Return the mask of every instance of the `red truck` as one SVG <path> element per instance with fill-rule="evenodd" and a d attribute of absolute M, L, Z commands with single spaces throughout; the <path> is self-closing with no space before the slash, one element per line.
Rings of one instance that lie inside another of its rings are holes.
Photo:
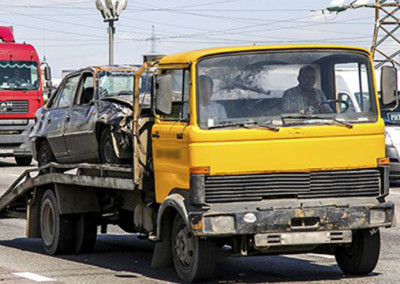
<path fill-rule="evenodd" d="M 44 74 L 45 79 L 42 80 L 40 62 L 39 57 L 35 49 L 32 45 L 24 43 L 16 43 L 14 37 L 12 27 L 8 27 L 0 26 L 0 157 L 15 157 L 17 165 L 29 165 L 32 160 L 32 156 L 28 140 L 29 133 L 34 123 L 35 112 L 45 103 L 42 94 L 43 88 L 42 86 L 43 80 L 50 80 L 50 69 L 46 65 Z"/>

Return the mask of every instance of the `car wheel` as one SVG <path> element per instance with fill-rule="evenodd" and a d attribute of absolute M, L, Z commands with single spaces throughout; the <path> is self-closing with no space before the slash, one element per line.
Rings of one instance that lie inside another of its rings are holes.
<path fill-rule="evenodd" d="M 32 161 L 32 157 L 15 157 L 16 164 L 19 166 L 28 166 L 30 165 Z"/>
<path fill-rule="evenodd" d="M 109 128 L 105 128 L 107 129 L 104 129 L 101 136 L 100 147 L 100 154 L 101 162 L 109 164 L 119 164 L 122 162 L 121 161 L 117 156 L 114 150 L 114 149 L 111 132 Z"/>
<path fill-rule="evenodd" d="M 79 214 L 79 215 L 75 222 L 75 242 L 74 253 L 86 253 L 91 252 L 95 244 L 97 235 L 97 226 L 95 222 L 94 216 L 89 214 Z"/>
<path fill-rule="evenodd" d="M 37 156 L 38 163 L 39 167 L 43 166 L 51 162 L 55 162 L 56 160 L 54 156 L 50 146 L 47 141 L 43 141 L 40 145 Z"/>
<path fill-rule="evenodd" d="M 73 251 L 74 227 L 73 217 L 66 215 L 60 215 L 56 197 L 52 190 L 47 190 L 43 195 L 40 208 L 40 227 L 42 243 L 44 250 L 51 255 L 63 253 L 69 253 Z"/>
<path fill-rule="evenodd" d="M 216 259 L 216 249 L 215 242 L 211 239 L 201 239 L 194 236 L 179 214 L 176 217 L 172 228 L 171 243 L 172 256 L 175 269 L 178 275 L 183 281 L 192 282 L 203 280 L 206 280 L 212 276 L 215 267 Z"/>
<path fill-rule="evenodd" d="M 364 275 L 372 272 L 375 268 L 377 264 L 379 258 L 380 250 L 380 236 L 379 229 L 375 230 L 362 230 L 356 231 L 353 235 L 353 241 L 350 246 L 345 246 L 338 249 L 335 253 L 336 260 L 338 265 L 342 271 L 346 274 L 353 275 Z"/>

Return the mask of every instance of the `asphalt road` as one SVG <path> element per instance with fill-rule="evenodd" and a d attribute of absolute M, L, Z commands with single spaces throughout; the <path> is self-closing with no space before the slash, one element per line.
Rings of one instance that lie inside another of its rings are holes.
<path fill-rule="evenodd" d="M 137 283 L 180 282 L 172 267 L 154 269 L 150 267 L 153 245 L 147 241 L 139 240 L 134 236 L 123 232 L 115 227 L 111 227 L 108 235 L 99 235 L 94 251 L 90 254 L 51 256 L 46 255 L 42 249 L 40 239 L 25 239 L 25 221 L 16 219 L 2 219 L 0 223 L 0 283 L 35 283 L 41 281 L 52 283 Z M 333 257 L 328 255 L 318 255 L 310 254 L 244 258 L 219 258 L 212 282 L 227 283 L 247 282 L 256 283 L 268 282 L 283 283 L 400 283 L 400 228 L 394 228 L 381 230 L 382 247 L 380 260 L 377 267 L 373 273 L 365 277 L 345 277 L 339 270 Z M 5 191 L 15 178 L 27 168 L 17 167 L 12 159 L 0 159 L 0 194 Z M 390 200 L 400 205 L 400 185 L 391 188 Z M 400 220 L 399 212 L 396 219 Z"/>

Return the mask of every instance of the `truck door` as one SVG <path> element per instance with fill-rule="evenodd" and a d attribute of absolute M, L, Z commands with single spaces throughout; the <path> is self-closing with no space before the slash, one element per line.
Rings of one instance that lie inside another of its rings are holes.
<path fill-rule="evenodd" d="M 94 75 L 90 72 L 86 72 L 82 74 L 80 81 L 73 104 L 70 109 L 67 115 L 67 119 L 65 123 L 64 132 L 65 141 L 69 152 L 69 156 L 68 160 L 72 162 L 75 160 L 92 160 L 98 158 L 98 145 L 95 133 L 95 126 L 97 115 L 96 108 L 94 102 L 95 97 L 94 86 Z"/>
<path fill-rule="evenodd" d="M 172 110 L 171 114 L 158 114 L 155 124 L 152 129 L 153 161 L 155 173 L 155 178 L 156 198 L 157 202 L 162 202 L 174 188 L 189 189 L 189 166 L 188 143 L 188 114 L 189 104 L 188 100 L 189 96 L 189 70 L 179 69 L 172 70 L 168 70 L 158 76 L 168 75 L 172 75 L 172 95 L 173 99 Z"/>
<path fill-rule="evenodd" d="M 53 152 L 53 153 L 57 159 L 62 159 L 68 157 L 68 152 L 65 141 L 63 131 L 64 133 L 64 127 L 68 112 L 73 100 L 77 87 L 79 79 L 79 75 L 75 75 L 65 79 L 65 81 L 58 92 L 54 102 L 50 109 L 46 114 L 44 120 L 46 124 L 47 132 L 47 138 Z"/>

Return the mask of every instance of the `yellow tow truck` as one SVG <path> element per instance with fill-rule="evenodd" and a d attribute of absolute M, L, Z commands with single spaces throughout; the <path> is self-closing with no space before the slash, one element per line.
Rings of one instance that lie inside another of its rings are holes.
<path fill-rule="evenodd" d="M 371 55 L 366 49 L 347 46 L 325 45 L 280 45 L 227 47 L 192 51 L 165 56 L 157 62 L 145 63 L 136 74 L 134 106 L 132 123 L 134 154 L 132 167 L 82 164 L 72 165 L 49 164 L 41 169 L 26 171 L 0 199 L 0 216 L 19 216 L 27 219 L 27 237 L 42 237 L 44 248 L 49 254 L 88 251 L 93 247 L 98 225 L 104 234 L 108 224 L 117 224 L 127 232 L 138 233 L 156 243 L 152 266 L 173 264 L 180 278 L 185 281 L 198 281 L 212 277 L 217 250 L 221 249 L 233 256 L 242 256 L 313 252 L 335 255 L 339 267 L 346 274 L 367 274 L 374 270 L 379 257 L 380 245 L 380 229 L 394 226 L 394 204 L 385 199 L 389 193 L 388 160 L 385 156 L 384 124 L 380 115 Z M 357 69 L 359 95 L 356 108 L 346 97 L 339 96 L 336 87 L 335 70 Z M 397 71 L 387 66 L 382 72 L 382 95 L 384 103 L 391 104 L 395 99 Z M 139 94 L 140 77 L 150 70 L 152 74 L 151 109 L 143 109 L 140 102 L 146 99 Z"/>

